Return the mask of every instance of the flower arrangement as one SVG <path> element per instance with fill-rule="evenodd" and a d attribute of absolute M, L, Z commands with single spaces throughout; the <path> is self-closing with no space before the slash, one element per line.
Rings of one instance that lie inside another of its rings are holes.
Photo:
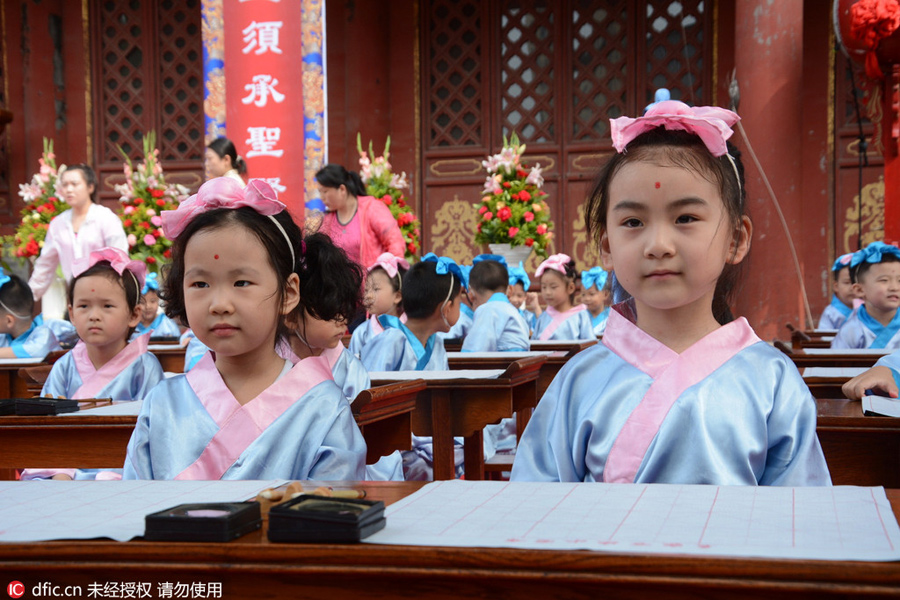
<path fill-rule="evenodd" d="M 130 158 L 119 148 L 125 160 L 123 167 L 126 180 L 124 184 L 115 185 L 115 191 L 120 194 L 121 207 L 119 212 L 129 245 L 129 253 L 133 259 L 143 261 L 147 266 L 149 272 L 158 272 L 160 267 L 170 258 L 172 242 L 162 235 L 162 221 L 160 213 L 165 210 L 174 210 L 180 201 L 187 197 L 188 189 L 178 184 L 166 184 L 162 167 L 158 159 L 159 152 L 155 145 L 155 134 L 152 132 L 143 138 L 144 160 L 135 168 Z"/>
<path fill-rule="evenodd" d="M 54 217 L 68 209 L 68 204 L 60 199 L 61 195 L 57 189 L 58 179 L 66 167 L 57 168 L 53 151 L 53 141 L 43 138 L 43 156 L 39 159 L 40 171 L 32 176 L 31 183 L 19 185 L 19 196 L 23 198 L 25 205 L 21 212 L 21 221 L 14 234 L 5 237 L 3 241 L 8 253 L 23 260 L 40 254 L 50 222 Z"/>
<path fill-rule="evenodd" d="M 388 161 L 390 144 L 390 137 L 387 138 L 384 150 L 381 156 L 375 157 L 370 140 L 368 153 L 364 152 L 361 143 L 361 138 L 358 133 L 357 144 L 359 154 L 360 176 L 366 187 L 367 194 L 381 200 L 388 206 L 397 222 L 403 235 L 406 248 L 405 257 L 408 261 L 414 261 L 416 253 L 420 250 L 420 230 L 421 224 L 411 208 L 407 203 L 403 190 L 409 187 L 405 172 L 399 175 L 392 173 L 392 167 Z"/>
<path fill-rule="evenodd" d="M 509 140 L 504 136 L 503 148 L 500 153 L 489 157 L 482 164 L 488 172 L 480 205 L 476 205 L 480 216 L 475 241 L 480 244 L 505 243 L 513 247 L 525 245 L 532 248 L 535 253 L 542 257 L 547 257 L 547 248 L 553 235 L 548 205 L 545 201 L 546 193 L 541 190 L 543 180 L 540 164 L 529 169 L 521 160 L 525 147 L 514 132 Z"/>

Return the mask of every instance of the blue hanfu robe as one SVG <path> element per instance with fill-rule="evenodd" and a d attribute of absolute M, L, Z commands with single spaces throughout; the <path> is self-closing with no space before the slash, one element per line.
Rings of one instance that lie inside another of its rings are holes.
<path fill-rule="evenodd" d="M 839 329 L 850 315 L 853 309 L 849 307 L 839 300 L 837 296 L 833 296 L 829 305 L 824 310 L 818 323 L 817 329 L 824 330 L 835 330 Z"/>
<path fill-rule="evenodd" d="M 517 310 L 509 301 L 506 295 L 501 293 L 495 293 L 482 305 L 476 309 L 472 327 L 465 339 L 461 348 L 463 352 L 524 351 L 528 351 L 530 347 L 529 328 Z"/>
<path fill-rule="evenodd" d="M 368 318 L 366 322 L 357 327 L 352 334 L 349 349 L 352 354 L 357 357 L 361 356 L 363 346 L 371 339 L 384 331 L 384 327 L 379 323 L 377 315 L 373 315 Z M 406 315 L 402 314 L 399 318 L 401 322 L 406 322 Z"/>
<path fill-rule="evenodd" d="M 518 311 L 525 321 L 530 331 L 534 329 L 537 319 L 536 315 L 531 311 L 525 308 L 519 308 Z"/>
<path fill-rule="evenodd" d="M 396 317 L 382 314 L 378 319 L 384 328 L 384 332 L 372 339 L 363 349 L 361 360 L 367 371 L 444 370 L 449 368 L 443 341 L 439 334 L 433 334 L 424 346 L 408 328 Z"/>
<path fill-rule="evenodd" d="M 900 310 L 896 311 L 892 321 L 885 327 L 869 315 L 864 304 L 853 311 L 838 331 L 831 343 L 831 349 L 862 349 L 866 348 L 895 350 L 900 348 Z"/>
<path fill-rule="evenodd" d="M 602 336 L 605 330 L 609 316 L 610 310 L 608 306 L 596 316 L 592 316 L 589 311 L 588 313 L 590 317 L 594 335 L 598 338 Z"/>
<path fill-rule="evenodd" d="M 327 363 L 319 357 L 304 360 L 292 366 L 288 360 L 282 375 L 257 397 L 242 405 L 234 398 L 215 366 L 211 353 L 207 353 L 190 372 L 163 380 L 145 399 L 128 447 L 123 479 L 223 479 L 362 480 L 365 475 L 366 445 L 352 415 L 348 401 L 334 381 Z"/>
<path fill-rule="evenodd" d="M 99 369 L 95 369 L 89 358 L 85 344 L 80 342 L 54 364 L 40 395 L 78 399 L 109 398 L 115 401 L 131 401 L 144 398 L 164 377 L 163 370 L 156 356 L 147 351 L 149 336 L 145 336 L 130 343 L 112 359 Z M 119 477 L 118 470 L 82 469 L 25 469 L 22 479 L 38 479 L 49 478 L 56 474 L 67 474 L 74 479 L 84 480 L 98 478 L 98 473 L 103 473 L 102 479 L 115 479 Z"/>
<path fill-rule="evenodd" d="M 538 317 L 530 339 L 537 340 L 592 340 L 596 339 L 591 321 L 590 314 L 582 303 L 562 313 L 550 306 Z"/>
<path fill-rule="evenodd" d="M 776 485 L 789 486 L 830 485 L 830 474 L 816 434 L 816 402 L 790 358 L 759 339 L 743 317 L 716 329 L 679 355 L 634 325 L 632 305 L 613 307 L 603 341 L 570 359 L 544 394 L 520 440 L 511 476 L 515 481 L 618 482 L 729 485 Z"/>
<path fill-rule="evenodd" d="M 49 319 L 45 321 L 41 315 L 34 318 L 28 330 L 15 338 L 7 334 L 0 334 L 0 347 L 11 347 L 16 358 L 43 358 L 52 351 L 61 350 L 61 343 L 74 343 L 77 339 L 77 334 L 73 325 L 69 322 L 58 319 Z"/>
<path fill-rule="evenodd" d="M 461 302 L 459 317 L 457 321 L 447 333 L 443 332 L 436 334 L 443 339 L 464 339 L 472 329 L 474 318 L 474 311 L 467 305 Z"/>
<path fill-rule="evenodd" d="M 183 372 L 189 372 L 210 349 L 198 339 L 190 329 L 189 329 L 182 334 L 180 341 L 185 348 L 185 362 Z"/>
<path fill-rule="evenodd" d="M 161 312 L 156 317 L 150 325 L 146 326 L 142 323 L 138 324 L 132 337 L 137 337 L 146 333 L 150 332 L 152 338 L 163 337 L 180 337 L 182 334 L 179 326 L 171 319 Z"/>
<path fill-rule="evenodd" d="M 874 366 L 883 366 L 889 368 L 891 371 L 895 384 L 900 388 L 900 351 L 887 355 L 883 356 L 876 362 Z"/>

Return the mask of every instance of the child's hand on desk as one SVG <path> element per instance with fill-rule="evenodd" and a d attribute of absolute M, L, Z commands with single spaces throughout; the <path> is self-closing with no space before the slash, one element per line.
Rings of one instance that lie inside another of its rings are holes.
<path fill-rule="evenodd" d="M 51 479 L 54 480 L 72 481 L 74 479 L 67 474 L 59 473 L 52 476 Z"/>
<path fill-rule="evenodd" d="M 528 292 L 526 295 L 526 308 L 535 314 L 535 317 L 538 317 L 543 313 L 539 301 L 539 294 L 535 292 Z"/>
<path fill-rule="evenodd" d="M 900 391 L 894 379 L 893 374 L 890 368 L 883 366 L 876 366 L 871 369 L 849 380 L 842 386 L 842 390 L 846 397 L 852 400 L 860 400 L 867 390 L 872 390 L 879 394 L 893 398 L 897 398 Z"/>

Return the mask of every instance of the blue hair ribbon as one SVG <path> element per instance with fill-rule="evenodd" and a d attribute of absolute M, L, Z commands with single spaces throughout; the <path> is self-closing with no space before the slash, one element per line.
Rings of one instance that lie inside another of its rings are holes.
<path fill-rule="evenodd" d="M 592 286 L 596 286 L 598 290 L 602 290 L 606 283 L 609 274 L 599 266 L 596 266 L 586 271 L 582 271 L 581 276 L 582 283 L 585 290 L 591 288 Z"/>
<path fill-rule="evenodd" d="M 10 276 L 6 273 L 2 267 L 0 267 L 0 288 L 10 281 L 11 280 Z"/>
<path fill-rule="evenodd" d="M 159 290 L 158 273 L 154 272 L 147 275 L 144 286 L 141 291 L 142 296 L 143 295 L 147 294 L 149 290 L 158 291 Z"/>
<path fill-rule="evenodd" d="M 454 276 L 462 283 L 467 282 L 467 278 L 464 276 L 460 267 L 454 260 L 448 257 L 439 257 L 431 251 L 422 258 L 422 262 L 432 262 L 436 263 L 436 273 L 439 275 L 445 275 L 449 274 Z"/>
<path fill-rule="evenodd" d="M 473 265 L 483 261 L 490 260 L 498 262 L 503 265 L 508 267 L 507 261 L 504 256 L 499 255 L 491 254 L 482 254 L 475 257 L 472 261 Z"/>
<path fill-rule="evenodd" d="M 854 253 L 850 261 L 850 266 L 855 267 L 863 262 L 872 263 L 880 263 L 885 255 L 893 255 L 900 260 L 900 248 L 880 241 L 875 241 L 864 248 Z"/>
<path fill-rule="evenodd" d="M 512 286 L 517 283 L 521 283 L 526 291 L 530 288 L 531 283 L 522 261 L 520 261 L 518 267 L 508 267 L 509 285 Z"/>
<path fill-rule="evenodd" d="M 854 253 L 847 253 L 837 258 L 833 265 L 832 270 L 834 273 L 842 269 L 842 268 L 849 267 Z"/>

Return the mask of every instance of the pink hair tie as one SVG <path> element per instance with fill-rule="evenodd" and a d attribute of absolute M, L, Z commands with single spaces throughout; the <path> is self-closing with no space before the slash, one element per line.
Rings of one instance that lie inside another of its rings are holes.
<path fill-rule="evenodd" d="M 727 141 L 733 134 L 731 127 L 741 119 L 737 114 L 729 110 L 718 107 L 691 107 L 679 101 L 669 100 L 656 103 L 642 117 L 632 118 L 623 116 L 610 120 L 612 142 L 617 152 L 623 153 L 627 145 L 641 134 L 661 126 L 670 131 L 679 130 L 697 135 L 713 156 L 722 156 L 727 154 Z"/>
<path fill-rule="evenodd" d="M 182 233 L 194 218 L 207 211 L 219 208 L 235 209 L 243 207 L 251 208 L 260 214 L 269 217 L 284 237 L 286 241 L 292 257 L 292 266 L 297 264 L 293 245 L 282 225 L 273 217 L 287 208 L 284 204 L 277 200 L 277 194 L 270 184 L 260 179 L 251 179 L 244 189 L 232 178 L 220 177 L 209 180 L 201 186 L 197 193 L 181 203 L 175 211 L 161 211 L 163 234 L 172 241 Z"/>
<path fill-rule="evenodd" d="M 410 267 L 409 263 L 404 258 L 398 257 L 389 252 L 385 252 L 380 255 L 372 265 L 368 267 L 367 272 L 370 272 L 376 268 L 383 268 L 391 278 L 397 276 L 400 267 L 407 271 Z"/>
<path fill-rule="evenodd" d="M 566 265 L 572 260 L 568 255 L 561 253 L 552 255 L 546 259 L 540 264 L 535 273 L 535 277 L 538 278 L 547 270 L 553 270 L 561 273 L 566 277 Z"/>
<path fill-rule="evenodd" d="M 90 253 L 87 257 L 76 259 L 72 264 L 73 277 L 77 277 L 95 265 L 101 262 L 108 262 L 113 270 L 120 276 L 124 276 L 125 269 L 131 273 L 136 283 L 139 294 L 146 278 L 146 266 L 143 262 L 131 259 L 126 252 L 118 248 L 106 247 Z"/>

